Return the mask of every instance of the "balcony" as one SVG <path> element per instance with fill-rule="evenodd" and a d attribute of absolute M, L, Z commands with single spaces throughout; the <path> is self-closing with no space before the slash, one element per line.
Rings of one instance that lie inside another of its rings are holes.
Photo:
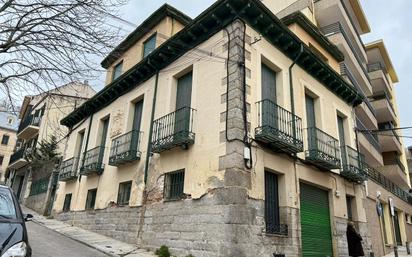
<path fill-rule="evenodd" d="M 375 99 L 372 101 L 372 105 L 376 112 L 377 121 L 380 123 L 384 122 L 395 121 L 396 119 L 396 113 L 391 101 L 388 95 L 386 93 L 381 95 L 376 96 L 372 97 Z"/>
<path fill-rule="evenodd" d="M 126 163 L 132 162 L 136 160 L 140 159 L 141 152 L 139 150 L 139 144 L 142 133 L 136 130 L 133 130 L 112 140 L 112 144 L 110 152 L 109 161 L 109 165 L 114 166 L 119 166 Z"/>
<path fill-rule="evenodd" d="M 384 68 L 380 62 L 375 62 L 377 63 L 368 64 L 368 66 L 367 66 L 370 79 L 373 86 L 373 94 L 375 95 L 385 93 L 392 95 L 392 87 L 390 83 L 389 82 L 387 75 L 388 73 L 385 67 Z"/>
<path fill-rule="evenodd" d="M 406 188 L 404 187 L 408 187 L 408 182 L 406 169 L 404 165 L 401 161 L 399 156 L 395 153 L 385 153 L 384 156 L 384 165 L 383 167 L 379 167 L 378 170 L 383 174 L 384 174 L 395 183 L 400 186 Z"/>
<path fill-rule="evenodd" d="M 26 159 L 26 151 L 30 151 L 30 148 L 26 149 L 24 148 L 20 148 L 20 149 L 16 151 L 11 155 L 9 164 L 8 168 L 11 169 L 18 169 L 28 164 L 28 161 Z"/>
<path fill-rule="evenodd" d="M 371 180 L 380 185 L 388 191 L 395 195 L 407 203 L 410 203 L 411 199 L 411 197 L 409 193 L 405 191 L 386 176 L 377 170 L 366 165 L 365 166 L 365 167 L 367 171 L 369 180 Z"/>
<path fill-rule="evenodd" d="M 99 146 L 94 148 L 87 151 L 83 157 L 84 159 L 82 165 L 80 169 L 80 175 L 84 175 L 86 176 L 94 174 L 102 175 L 104 168 L 103 162 L 102 164 L 104 153 L 105 148 L 101 146 Z"/>
<path fill-rule="evenodd" d="M 340 175 L 350 182 L 358 183 L 360 184 L 367 180 L 368 175 L 364 167 L 363 168 L 364 159 L 363 155 L 359 154 L 358 151 L 348 146 L 341 146 L 342 158 L 342 169 Z"/>
<path fill-rule="evenodd" d="M 362 122 L 359 118 L 356 118 L 356 128 L 358 131 L 357 135 L 359 144 L 359 150 L 365 157 L 365 161 L 373 166 L 382 166 L 383 164 L 382 153 L 381 155 L 382 150 L 379 141 L 378 135 L 370 132 L 370 131 Z"/>
<path fill-rule="evenodd" d="M 17 135 L 18 137 L 19 138 L 27 140 L 29 139 L 38 133 L 41 120 L 41 117 L 35 117 L 32 115 L 30 115 L 23 119 L 19 126 Z"/>
<path fill-rule="evenodd" d="M 308 145 L 308 149 L 306 151 L 306 161 L 307 161 L 322 169 L 328 170 L 340 168 L 340 153 L 339 144 L 338 140 L 328 134 L 317 128 L 307 128 Z"/>
<path fill-rule="evenodd" d="M 380 131 L 378 135 L 378 138 L 381 145 L 382 152 L 396 152 L 400 153 L 402 151 L 402 147 L 399 136 L 395 130 L 390 130 L 395 128 L 393 124 L 389 122 L 385 123 L 383 123 L 379 124 L 379 127 Z"/>
<path fill-rule="evenodd" d="M 153 125 L 152 146 L 152 152 L 159 153 L 179 146 L 186 149 L 195 142 L 195 134 L 193 131 L 193 122 L 195 110 L 189 107 L 183 107 L 154 121 Z"/>
<path fill-rule="evenodd" d="M 59 180 L 62 181 L 67 181 L 74 180 L 78 177 L 77 172 L 79 164 L 79 158 L 75 157 L 71 158 L 62 162 L 60 166 L 59 173 Z"/>
<path fill-rule="evenodd" d="M 264 100 L 257 102 L 258 114 L 258 126 L 255 130 L 255 136 L 256 140 L 268 145 L 273 150 L 277 152 L 283 152 L 291 154 L 301 152 L 303 151 L 303 137 L 302 122 L 300 118 L 269 100 Z"/>

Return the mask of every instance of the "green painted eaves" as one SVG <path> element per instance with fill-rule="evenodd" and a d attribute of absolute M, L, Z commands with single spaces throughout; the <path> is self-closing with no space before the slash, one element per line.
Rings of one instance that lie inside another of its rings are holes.
<path fill-rule="evenodd" d="M 297 57 L 303 44 L 303 52 L 296 63 L 347 103 L 355 106 L 363 102 L 363 97 L 354 87 L 349 84 L 335 71 L 315 54 L 268 9 L 258 0 L 219 0 L 206 10 L 179 32 L 152 52 L 152 53 L 130 69 L 62 120 L 61 124 L 69 127 L 73 126 L 89 116 L 107 106 L 119 97 L 135 88 L 152 77 L 156 72 L 165 68 L 190 50 L 197 46 L 228 25 L 236 19 L 241 19 L 254 29 L 292 60 Z"/>
<path fill-rule="evenodd" d="M 330 42 L 328 38 L 324 36 L 316 26 L 302 13 L 298 11 L 282 18 L 281 20 L 287 27 L 291 24 L 296 23 L 300 26 L 311 36 L 325 49 L 339 62 L 344 62 L 344 56 L 342 52 L 337 48 L 337 46 Z"/>

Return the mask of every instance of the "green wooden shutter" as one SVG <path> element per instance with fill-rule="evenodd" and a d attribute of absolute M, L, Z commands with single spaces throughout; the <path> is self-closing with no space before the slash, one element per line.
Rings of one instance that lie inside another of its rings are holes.
<path fill-rule="evenodd" d="M 341 157 L 343 165 L 344 165 L 348 164 L 347 155 L 345 145 L 345 137 L 344 124 L 344 120 L 342 117 L 338 116 L 337 115 L 338 127 L 339 137 L 339 141 L 341 149 Z"/>
<path fill-rule="evenodd" d="M 301 226 L 301 236 L 303 257 L 333 257 L 332 238 L 331 233 L 330 216 L 328 192 L 308 185 L 300 183 L 300 204 Z"/>
<path fill-rule="evenodd" d="M 192 71 L 178 79 L 176 97 L 176 104 L 175 123 L 174 128 L 175 134 L 179 134 L 184 137 L 188 134 L 190 127 L 190 108 L 191 104 L 192 84 Z"/>
<path fill-rule="evenodd" d="M 135 104 L 134 112 L 133 123 L 133 130 L 140 131 L 141 122 L 143 106 L 143 101 L 140 101 Z"/>
<path fill-rule="evenodd" d="M 278 183 L 278 176 L 271 172 L 265 171 L 265 211 L 266 233 L 275 233 L 280 231 L 279 208 Z"/>
<path fill-rule="evenodd" d="M 306 114 L 308 133 L 308 139 L 309 149 L 311 150 L 315 150 L 316 152 L 317 146 L 317 136 L 315 128 L 316 128 L 316 121 L 314 104 L 314 100 L 311 96 L 305 95 L 306 110 Z"/>
<path fill-rule="evenodd" d="M 262 105 L 262 126 L 268 126 L 272 128 L 278 128 L 278 108 L 276 108 L 277 97 L 276 84 L 276 73 L 264 64 L 261 65 L 262 100 L 263 100 Z"/>

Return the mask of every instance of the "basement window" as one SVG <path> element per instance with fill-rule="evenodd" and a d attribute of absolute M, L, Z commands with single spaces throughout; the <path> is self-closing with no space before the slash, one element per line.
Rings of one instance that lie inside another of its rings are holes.
<path fill-rule="evenodd" d="M 94 209 L 96 199 L 97 189 L 97 188 L 89 190 L 88 191 L 86 200 L 86 204 L 85 209 L 88 210 Z"/>
<path fill-rule="evenodd" d="M 72 194 L 66 194 L 65 197 L 63 207 L 63 212 L 67 212 L 70 211 L 71 202 L 72 198 Z"/>
<path fill-rule="evenodd" d="M 126 182 L 120 183 L 119 186 L 117 202 L 118 205 L 128 205 L 129 203 L 131 193 L 132 181 L 128 181 Z"/>
<path fill-rule="evenodd" d="M 184 196 L 184 169 L 165 174 L 164 196 L 164 199 L 169 200 L 178 200 L 183 198 Z"/>

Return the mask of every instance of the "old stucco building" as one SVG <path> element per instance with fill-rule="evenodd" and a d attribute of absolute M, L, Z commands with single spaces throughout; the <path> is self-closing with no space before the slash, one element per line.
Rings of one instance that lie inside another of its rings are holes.
<path fill-rule="evenodd" d="M 51 201 L 55 192 L 55 185 L 57 182 L 57 177 L 52 174 L 56 169 L 55 165 L 58 160 L 40 164 L 34 164 L 32 156 L 36 148 L 39 149 L 41 144 L 46 142 L 51 144 L 51 138 L 54 137 L 57 144 L 56 153 L 62 154 L 65 148 L 65 144 L 62 140 L 68 134 L 69 130 L 60 124 L 60 120 L 96 93 L 89 85 L 81 83 L 74 82 L 35 96 L 26 96 L 23 101 L 20 111 L 20 117 L 21 121 L 17 131 L 17 144 L 14 152 L 11 156 L 8 168 L 10 174 L 9 179 L 12 187 L 19 199 L 22 203 L 40 213 L 45 214 L 49 213 L 51 209 Z"/>
<path fill-rule="evenodd" d="M 392 197 L 396 205 L 400 244 L 412 240 L 405 217 L 412 211 L 406 191 L 410 185 L 407 172 L 387 171 L 395 156 L 404 166 L 406 161 L 403 146 L 399 149 L 386 148 L 386 137 L 377 138 L 376 131 L 382 126 L 380 100 L 374 93 L 373 63 L 379 62 L 386 67 L 383 77 L 396 76 L 381 41 L 364 46 L 358 35 L 368 31 L 369 27 L 358 1 L 320 0 L 316 1 L 220 0 L 193 20 L 172 7 L 165 5 L 155 12 L 122 42 L 101 64 L 107 71 L 106 87 L 60 122 L 71 130 L 60 169 L 60 181 L 54 207 L 56 217 L 72 224 L 151 249 L 167 244 L 177 256 L 266 256 L 348 256 L 346 229 L 348 220 L 354 221 L 363 238 L 365 252 L 381 256 L 393 242 L 388 210 L 388 197 Z M 383 218 L 376 215 L 375 206 L 378 190 L 386 213 Z M 381 148 L 371 159 L 369 133 Z M 353 41 L 364 51 L 362 60 L 354 56 Z M 396 106 L 395 95 L 391 96 L 390 104 Z M 394 127 L 399 124 L 399 115 L 392 122 Z M 391 93 L 396 79 L 390 78 Z M 368 124 L 366 128 L 360 127 L 359 120 Z M 377 112 L 369 118 L 367 111 Z"/>
<path fill-rule="evenodd" d="M 10 112 L 4 111 L 0 111 L 0 136 L 1 140 L 0 145 L 0 183 L 5 183 L 7 175 L 7 168 L 16 143 L 17 137 L 16 135 L 19 124 L 19 118 L 14 114 Z"/>

